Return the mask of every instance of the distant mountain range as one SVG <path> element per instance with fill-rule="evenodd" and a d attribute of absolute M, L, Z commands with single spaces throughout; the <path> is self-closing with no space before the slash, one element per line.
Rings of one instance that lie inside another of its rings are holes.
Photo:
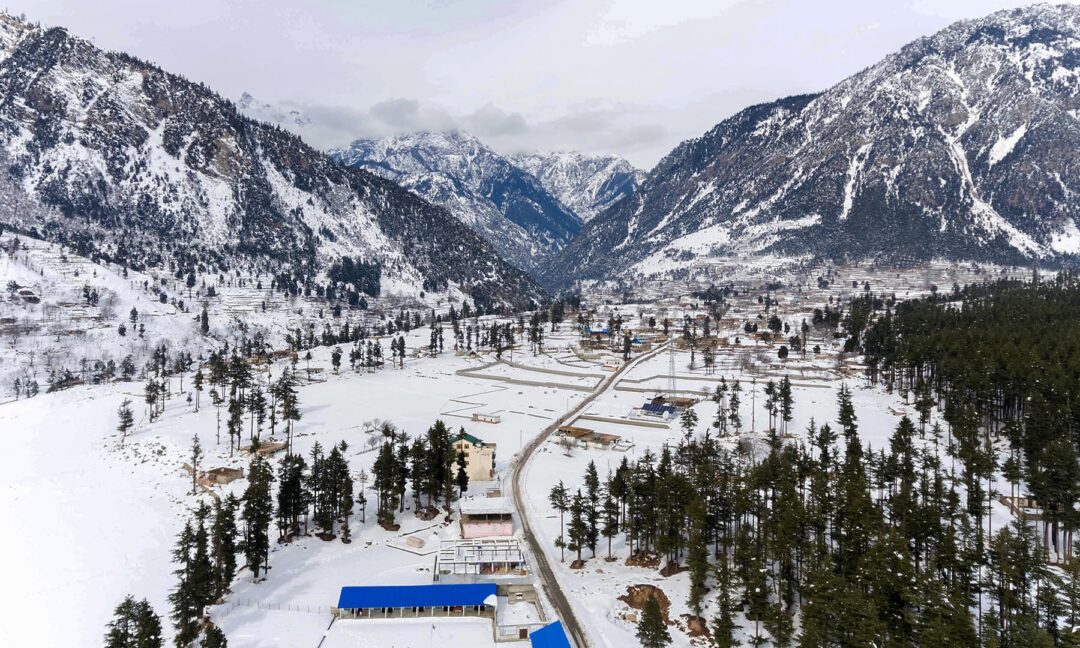
<path fill-rule="evenodd" d="M 579 153 L 540 153 L 503 156 L 466 132 L 453 131 L 412 133 L 379 139 L 359 139 L 347 147 L 330 151 L 331 156 L 343 164 L 363 168 L 398 183 L 430 201 L 443 206 L 491 242 L 509 260 L 528 270 L 536 268 L 543 260 L 564 247 L 593 215 L 634 191 L 641 173 L 617 156 L 592 156 Z"/>
<path fill-rule="evenodd" d="M 492 246 L 445 210 L 376 175 L 339 165 L 284 130 L 242 116 L 236 105 L 204 87 L 125 54 L 105 52 L 59 28 L 43 29 L 0 13 L 0 161 L 7 172 L 0 175 L 0 224 L 77 246 L 81 253 L 138 267 L 151 266 L 221 272 L 236 267 L 316 279 L 345 256 L 362 265 L 369 289 L 408 294 L 456 288 L 482 304 L 511 303 L 520 307 L 545 296 L 543 290 L 523 272 L 504 261 Z"/>
<path fill-rule="evenodd" d="M 0 13 L 0 165 L 0 224 L 76 246 L 81 253 L 127 264 L 222 272 L 240 266 L 262 272 L 320 279 L 347 256 L 389 291 L 408 295 L 454 288 L 482 303 L 524 306 L 547 295 L 525 270 L 551 289 L 562 290 L 578 280 L 677 276 L 711 259 L 763 255 L 802 259 L 867 259 L 903 263 L 939 258 L 976 261 L 1074 263 L 1080 254 L 1080 7 L 1039 5 L 960 22 L 906 47 L 819 94 L 794 96 L 747 108 L 695 139 L 683 142 L 645 175 L 618 157 L 571 153 L 499 154 L 464 132 L 419 133 L 358 141 L 324 155 L 293 135 L 313 126 L 301 110 L 260 101 L 245 93 L 235 105 L 207 88 L 125 54 L 105 52 L 59 28 L 43 29 Z"/>
<path fill-rule="evenodd" d="M 331 151 L 330 156 L 346 166 L 364 169 L 395 182 L 436 204 L 441 205 L 492 243 L 507 259 L 525 269 L 534 268 L 544 257 L 564 247 L 581 228 L 582 220 L 543 187 L 538 180 L 467 133 L 455 131 L 446 133 L 422 132 L 377 139 L 361 139 L 344 148 Z"/>
<path fill-rule="evenodd" d="M 1080 7 L 1039 5 L 957 23 L 932 36 L 924 37 L 820 94 L 789 97 L 745 109 L 698 138 L 681 143 L 646 176 L 639 190 L 593 218 L 571 244 L 543 264 L 537 275 L 550 287 L 564 287 L 577 279 L 667 275 L 706 259 L 736 255 L 772 254 L 835 259 L 874 259 L 907 263 L 936 257 L 1005 262 L 1070 262 L 1080 251 Z"/>
<path fill-rule="evenodd" d="M 645 173 L 635 168 L 623 158 L 615 155 L 590 155 L 577 152 L 553 152 L 549 153 L 525 153 L 508 156 L 512 162 L 538 179 L 545 189 L 586 222 L 619 200 L 635 192 Z"/>

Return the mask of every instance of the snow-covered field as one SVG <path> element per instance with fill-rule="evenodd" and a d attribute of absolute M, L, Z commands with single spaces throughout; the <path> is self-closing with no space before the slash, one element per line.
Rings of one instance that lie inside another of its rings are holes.
<path fill-rule="evenodd" d="M 204 392 L 199 413 L 182 395 L 174 395 L 156 422 L 146 420 L 140 381 L 85 385 L 0 404 L 0 427 L 6 443 L 0 457 L 0 513 L 7 530 L 0 542 L 9 589 L 0 611 L 0 646 L 98 646 L 114 607 L 126 594 L 148 599 L 169 627 L 167 596 L 175 584 L 170 554 L 178 531 L 201 497 L 190 495 L 191 477 L 182 468 L 196 433 L 207 451 L 202 467 L 242 467 L 248 462 L 217 442 L 218 413 Z M 525 342 L 499 360 L 491 353 L 459 357 L 449 348 L 437 358 L 415 353 L 429 344 L 426 325 L 407 334 L 409 356 L 404 369 L 332 373 L 329 347 L 316 347 L 309 365 L 322 369 L 326 380 L 300 386 L 295 451 L 306 455 L 317 441 L 325 448 L 344 440 L 353 476 L 372 471 L 375 421 L 388 421 L 415 437 L 439 419 L 497 446 L 495 483 L 470 485 L 469 496 L 482 495 L 486 487 L 503 487 L 521 447 L 600 385 L 619 358 L 609 351 L 572 352 L 579 337 L 569 322 L 545 338 L 545 354 L 533 355 Z M 368 479 L 366 523 L 354 515 L 352 544 L 306 536 L 287 544 L 273 544 L 268 578 L 253 584 L 250 572 L 241 571 L 225 601 L 210 612 L 235 647 L 316 646 L 327 631 L 340 588 L 345 585 L 430 583 L 434 557 L 429 550 L 408 550 L 404 536 L 413 534 L 430 547 L 459 535 L 456 522 L 422 521 L 408 510 L 397 516 L 402 529 L 391 533 L 374 524 L 375 497 Z M 686 613 L 687 574 L 661 577 L 656 569 L 625 566 L 626 550 L 620 538 L 613 544 L 614 562 L 605 561 L 606 541 L 581 570 L 571 570 L 554 546 L 560 522 L 547 500 L 552 486 L 560 480 L 576 489 L 590 459 L 595 461 L 602 478 L 625 457 L 631 460 L 681 438 L 677 420 L 666 427 L 633 425 L 628 416 L 652 394 L 670 389 L 671 356 L 665 351 L 634 366 L 586 408 L 578 424 L 622 437 L 625 450 L 575 449 L 569 453 L 552 440 L 541 445 L 525 473 L 526 512 L 594 646 L 634 646 L 634 624 L 620 617 L 628 608 L 616 599 L 630 585 L 649 583 L 664 589 L 672 603 L 672 619 Z M 296 318 L 311 317 L 314 306 L 303 299 L 276 302 L 263 314 L 260 294 L 246 287 L 224 285 L 212 308 L 213 331 L 207 340 L 197 333 L 195 317 L 154 299 L 142 280 L 84 261 L 58 259 L 58 251 L 35 246 L 13 258 L 0 254 L 0 271 L 22 285 L 31 285 L 51 303 L 66 302 L 81 291 L 69 263 L 117 297 L 115 321 L 83 326 L 85 334 L 54 342 L 45 328 L 16 340 L 4 339 L 0 369 L 23 368 L 28 350 L 50 348 L 58 362 L 75 354 L 116 353 L 137 342 L 115 334 L 117 324 L 134 303 L 147 323 L 146 350 L 162 339 L 200 351 L 222 343 L 237 320 L 254 320 L 277 344 Z M 721 376 L 741 379 L 744 431 L 764 431 L 766 417 L 761 390 L 769 378 L 787 374 L 793 378 L 795 409 L 790 431 L 799 438 L 812 418 L 818 423 L 835 422 L 837 389 L 844 380 L 853 390 L 861 437 L 875 448 L 884 445 L 901 415 L 914 413 L 899 395 L 865 387 L 855 359 L 841 359 L 829 332 L 812 332 L 810 345 L 821 345 L 821 352 L 778 360 L 778 344 L 745 334 L 741 327 L 761 310 L 751 293 L 735 300 L 720 333 L 727 345 L 717 354 L 715 374 L 705 374 L 700 357 L 692 370 L 685 350 L 674 353 L 677 391 L 695 394 L 714 389 Z M 486 646 L 493 639 L 490 621 L 411 621 L 347 621 L 332 625 L 323 646 L 424 646 Z M 794 329 L 818 307 L 865 274 L 850 272 L 826 291 L 781 293 L 776 311 Z M 663 304 L 601 307 L 597 322 L 620 313 L 628 328 L 644 332 L 649 315 L 672 320 L 675 334 L 684 315 L 697 314 L 693 307 L 679 300 Z M 116 431 L 116 409 L 126 397 L 135 403 L 136 427 L 122 447 Z M 700 434 L 713 419 L 715 405 L 707 400 L 697 405 Z M 897 276 L 895 285 L 929 288 L 929 282 Z M 473 422 L 472 413 L 498 414 L 499 423 Z M 672 628 L 676 646 L 691 645 L 681 628 Z M 7 303 L 31 319 L 45 311 Z M 246 482 L 239 480 L 217 491 L 241 493 Z M 518 611 L 502 611 L 500 619 L 518 619 Z M 995 507 L 995 527 L 1008 515 Z M 705 616 L 713 614 L 707 597 Z"/>
<path fill-rule="evenodd" d="M 9 441 L 0 457 L 0 516 L 19 525 L 1 541 L 11 582 L 23 584 L 19 597 L 0 607 L 0 645 L 97 645 L 114 606 L 127 594 L 148 598 L 160 615 L 168 612 L 166 597 L 174 584 L 170 554 L 178 529 L 199 498 L 190 496 L 190 475 L 181 468 L 196 432 L 207 452 L 203 467 L 244 466 L 247 460 L 229 456 L 227 444 L 215 444 L 216 412 L 204 396 L 200 412 L 175 395 L 158 421 L 147 425 L 141 411 L 141 382 L 79 387 L 0 405 L 0 427 Z M 326 447 L 344 440 L 351 446 L 347 454 L 353 474 L 370 470 L 377 453 L 370 452 L 364 423 L 378 418 L 414 435 L 421 434 L 438 418 L 498 446 L 497 467 L 501 477 L 518 449 L 583 394 L 557 389 L 470 378 L 454 373 L 482 363 L 447 352 L 437 358 L 409 359 L 404 370 L 387 368 L 372 374 L 330 372 L 329 348 L 318 348 L 310 364 L 326 368 L 328 380 L 299 388 L 302 417 L 296 428 L 295 451 L 306 455 L 316 440 Z M 419 520 L 407 511 L 398 517 L 402 530 L 391 534 L 374 525 L 374 494 L 369 491 L 366 525 L 354 519 L 351 545 L 309 537 L 286 545 L 273 545 L 269 579 L 254 585 L 248 572 L 241 572 L 226 603 L 214 611 L 233 646 L 314 646 L 328 623 L 342 585 L 431 583 L 432 556 L 410 553 L 391 545 L 403 545 L 402 536 L 413 532 L 437 546 L 437 539 L 458 537 L 458 526 Z M 116 409 L 125 398 L 133 399 L 138 425 L 121 449 L 116 431 Z M 471 405 L 502 417 L 498 425 L 471 421 Z M 411 333 L 409 347 L 427 344 L 427 328 Z M 534 373 L 509 368 L 505 377 Z M 241 493 L 244 479 L 225 487 Z M 482 493 L 483 483 L 473 485 L 472 493 Z"/>

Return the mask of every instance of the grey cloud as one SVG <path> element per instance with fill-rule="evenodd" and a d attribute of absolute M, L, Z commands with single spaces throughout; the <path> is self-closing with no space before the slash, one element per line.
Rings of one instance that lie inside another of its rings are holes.
<path fill-rule="evenodd" d="M 493 104 L 487 104 L 472 112 L 457 115 L 442 107 L 407 98 L 395 98 L 377 102 L 366 109 L 281 102 L 280 107 L 301 110 L 311 122 L 297 131 L 309 144 L 324 149 L 341 146 L 359 138 L 378 138 L 407 132 L 463 130 L 471 133 L 496 150 L 506 153 L 542 150 L 577 150 L 588 153 L 607 153 L 618 151 L 636 164 L 645 165 L 669 151 L 672 132 L 665 126 L 666 116 L 663 111 L 649 106 L 627 104 L 602 106 L 581 104 L 559 116 L 531 120 L 519 112 L 506 110 Z"/>
<path fill-rule="evenodd" d="M 410 129 L 418 117 L 419 109 L 419 102 L 414 99 L 397 98 L 387 100 L 377 103 L 370 108 L 370 113 L 375 117 L 391 125 Z"/>
<path fill-rule="evenodd" d="M 524 117 L 519 113 L 510 113 L 488 103 L 473 113 L 464 117 L 461 121 L 466 129 L 478 136 L 492 136 L 499 137 L 520 135 L 526 133 L 529 128 Z"/>

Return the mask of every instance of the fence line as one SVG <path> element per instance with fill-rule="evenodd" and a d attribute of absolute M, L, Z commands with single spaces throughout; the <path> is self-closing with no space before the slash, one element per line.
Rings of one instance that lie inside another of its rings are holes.
<path fill-rule="evenodd" d="M 212 612 L 212 616 L 220 618 L 227 616 L 234 610 L 239 607 L 250 609 L 311 614 L 331 614 L 331 608 L 327 606 L 291 603 L 272 603 L 242 599 L 234 599 L 221 606 L 216 607 Z"/>

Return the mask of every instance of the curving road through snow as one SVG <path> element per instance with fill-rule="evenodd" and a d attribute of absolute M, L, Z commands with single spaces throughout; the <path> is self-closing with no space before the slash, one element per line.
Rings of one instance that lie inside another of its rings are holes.
<path fill-rule="evenodd" d="M 605 379 L 579 403 L 549 425 L 527 445 L 523 448 L 513 467 L 511 476 L 514 504 L 519 514 L 524 537 L 533 555 L 545 594 L 554 606 L 568 634 L 577 648 L 588 648 L 591 644 L 576 617 L 573 609 L 547 559 L 547 555 L 533 531 L 532 523 L 528 516 L 523 497 L 524 476 L 533 454 L 558 428 L 583 411 L 597 398 L 612 388 L 621 376 L 636 365 L 657 355 L 668 348 L 669 342 L 626 363 Z"/>

